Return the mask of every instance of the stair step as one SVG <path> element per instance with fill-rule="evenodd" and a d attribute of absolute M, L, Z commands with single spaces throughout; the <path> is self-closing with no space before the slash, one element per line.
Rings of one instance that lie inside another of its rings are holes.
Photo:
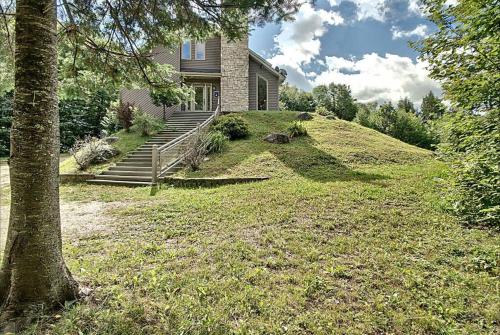
<path fill-rule="evenodd" d="M 147 172 L 151 173 L 151 166 L 147 167 L 137 166 L 114 166 L 109 168 L 109 171 L 136 171 Z"/>
<path fill-rule="evenodd" d="M 116 163 L 116 166 L 127 166 L 144 167 L 151 167 L 152 162 L 151 161 L 145 162 L 125 162 L 121 161 Z"/>
<path fill-rule="evenodd" d="M 151 158 L 145 158 L 139 157 L 137 158 L 133 157 L 128 157 L 121 160 L 123 162 L 148 162 L 150 165 L 152 161 Z"/>
<path fill-rule="evenodd" d="M 124 170 L 109 170 L 101 173 L 101 176 L 113 175 L 117 175 L 136 176 L 148 176 L 150 179 L 151 177 L 151 171 L 144 171 Z"/>
<path fill-rule="evenodd" d="M 112 180 L 119 181 L 117 180 L 129 181 L 133 181 L 144 182 L 151 181 L 151 176 L 147 176 L 127 175 L 96 175 L 94 180 Z"/>
<path fill-rule="evenodd" d="M 130 181 L 116 180 L 96 179 L 91 179 L 93 180 L 89 180 L 86 182 L 93 184 L 107 185 L 126 186 L 138 186 L 136 187 L 145 186 L 151 186 L 151 182 L 138 181 Z"/>

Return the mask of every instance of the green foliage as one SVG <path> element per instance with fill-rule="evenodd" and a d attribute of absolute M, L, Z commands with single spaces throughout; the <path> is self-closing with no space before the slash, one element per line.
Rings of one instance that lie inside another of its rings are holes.
<path fill-rule="evenodd" d="M 315 114 L 316 113 L 319 115 L 325 116 L 331 113 L 325 108 L 327 107 L 321 106 L 317 106 L 315 110 Z"/>
<path fill-rule="evenodd" d="M 60 143 L 62 151 L 68 151 L 78 139 L 82 139 L 87 136 L 96 137 L 101 136 L 103 119 L 104 119 L 110 104 L 111 98 L 106 91 L 99 91 L 93 93 L 87 100 L 75 98 L 61 99 L 59 103 L 60 135 Z M 8 155 L 10 147 L 10 132 L 12 112 L 13 94 L 11 91 L 0 96 L 0 156 Z"/>
<path fill-rule="evenodd" d="M 101 137 L 102 123 L 106 115 L 111 102 L 112 97 L 104 90 L 99 90 L 90 95 L 88 99 L 72 98 L 64 99 L 60 100 L 59 105 L 60 130 L 61 148 L 64 151 L 68 150 L 78 139 L 82 139 L 87 136 L 96 137 Z"/>
<path fill-rule="evenodd" d="M 372 128 L 384 133 L 389 134 L 391 133 L 393 125 L 397 122 L 397 116 L 396 111 L 391 102 L 386 102 L 380 106 L 375 111 L 371 117 Z"/>
<path fill-rule="evenodd" d="M 14 39 L 15 35 L 14 30 L 14 16 L 6 15 L 1 16 L 2 23 L 0 25 L 0 92 L 0 96 L 6 92 L 8 92 L 14 89 Z M 2 10 L 6 10 L 4 7 Z"/>
<path fill-rule="evenodd" d="M 399 100 L 397 104 L 397 109 L 405 111 L 407 113 L 416 114 L 416 110 L 412 101 L 407 97 L 404 98 Z"/>
<path fill-rule="evenodd" d="M 464 113 L 455 113 L 451 115 L 441 124 L 443 128 L 441 135 L 442 142 L 439 146 L 439 152 L 452 166 L 452 184 L 449 190 L 449 200 L 451 201 L 453 210 L 461 217 L 464 222 L 471 224 L 475 223 L 500 227 L 500 110 L 496 109 L 485 115 L 472 115 Z"/>
<path fill-rule="evenodd" d="M 432 120 L 436 120 L 440 118 L 445 114 L 446 108 L 440 99 L 435 96 L 431 90 L 423 99 L 419 115 L 425 123 Z"/>
<path fill-rule="evenodd" d="M 452 6 L 445 6 L 443 1 L 424 0 L 424 5 L 430 19 L 438 26 L 439 30 L 414 46 L 421 52 L 421 58 L 429 63 L 430 76 L 442 83 L 445 96 L 451 103 L 455 113 L 447 116 L 437 122 L 441 129 L 439 152 L 453 166 L 449 191 L 449 199 L 455 212 L 463 222 L 498 226 L 500 221 L 499 180 L 500 142 L 499 138 L 500 102 L 500 44 L 498 38 L 500 31 L 500 8 L 498 1 L 482 0 L 463 0 Z M 429 95 L 424 102 L 429 105 L 427 116 L 432 119 L 435 113 L 435 99 Z"/>
<path fill-rule="evenodd" d="M 222 116 L 215 120 L 211 127 L 212 131 L 219 131 L 223 133 L 227 137 L 231 140 L 241 139 L 248 137 L 250 133 L 249 130 L 248 125 L 244 119 L 240 116 L 235 114 L 231 114 Z"/>
<path fill-rule="evenodd" d="M 212 131 L 208 133 L 207 138 L 207 149 L 208 153 L 219 153 L 223 151 L 227 144 L 228 138 L 220 131 Z"/>
<path fill-rule="evenodd" d="M 133 116 L 132 125 L 133 123 L 132 130 L 139 132 L 143 136 L 150 136 L 155 134 L 163 128 L 163 123 L 149 114 L 144 112 L 137 108 L 133 108 L 133 113 L 132 111 Z"/>
<path fill-rule="evenodd" d="M 149 93 L 154 105 L 163 107 L 163 119 L 166 120 L 166 109 L 187 100 L 191 94 L 191 90 L 188 86 L 182 87 L 175 82 L 171 80 L 173 70 L 170 65 L 160 65 L 161 67 L 152 76 L 156 81 L 162 83 L 151 87 Z"/>
<path fill-rule="evenodd" d="M 115 114 L 121 128 L 128 132 L 133 124 L 133 112 L 135 107 L 134 104 L 128 102 L 124 104 L 121 100 L 119 101 L 112 102 L 111 109 Z"/>
<path fill-rule="evenodd" d="M 439 30 L 418 43 L 413 45 L 421 52 L 421 58 L 428 62 L 431 77 L 441 82 L 446 97 L 456 107 L 460 107 L 468 111 L 477 110 L 487 110 L 493 108 L 500 108 L 500 69 L 499 65 L 500 53 L 500 44 L 497 39 L 500 34 L 500 8 L 498 1 L 484 0 L 461 0 L 454 6 L 445 6 L 443 0 L 426 0 L 422 2 L 430 19 L 436 24 Z"/>
<path fill-rule="evenodd" d="M 425 124 L 417 116 L 402 109 L 395 110 L 390 102 L 383 104 L 377 108 L 375 104 L 359 105 L 359 110 L 355 120 L 359 124 L 379 131 L 410 144 L 429 149 L 433 147 L 437 140 L 432 131 L 430 126 Z"/>
<path fill-rule="evenodd" d="M 12 120 L 13 106 L 12 104 L 13 100 L 13 90 L 4 94 L 0 94 L 0 157 L 9 155 L 10 147 L 10 129 Z"/>
<path fill-rule="evenodd" d="M 299 121 L 294 121 L 288 128 L 288 132 L 289 136 L 293 138 L 297 137 L 306 136 L 308 135 L 307 130 L 303 123 Z"/>
<path fill-rule="evenodd" d="M 101 127 L 106 136 L 110 134 L 114 133 L 120 130 L 121 127 L 115 108 L 112 106 L 116 103 L 112 103 L 108 109 L 107 108 L 106 113 L 103 118 L 101 122 Z"/>
<path fill-rule="evenodd" d="M 279 90 L 280 94 L 279 98 L 282 109 L 291 111 L 312 112 L 315 108 L 315 104 L 314 99 L 311 93 L 303 91 L 294 86 L 293 86 L 286 83 L 281 86 Z"/>
<path fill-rule="evenodd" d="M 355 118 L 357 111 L 357 107 L 355 100 L 352 96 L 350 87 L 346 85 L 332 83 L 327 86 L 323 85 L 318 86 L 313 89 L 313 96 L 317 106 L 322 106 L 328 110 L 331 113 L 342 119 L 351 121 Z"/>

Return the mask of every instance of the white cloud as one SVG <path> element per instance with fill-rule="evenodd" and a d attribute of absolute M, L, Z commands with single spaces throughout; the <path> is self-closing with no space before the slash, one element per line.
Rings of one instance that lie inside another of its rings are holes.
<path fill-rule="evenodd" d="M 382 0 L 347 0 L 357 4 L 358 8 L 358 15 L 357 19 L 362 20 L 370 18 L 380 21 L 384 21 L 384 11 L 389 10 L 390 1 Z M 422 16 L 422 11 L 419 5 L 419 0 L 408 0 L 407 5 L 408 13 L 412 13 L 417 15 Z M 338 6 L 343 0 L 329 0 L 330 6 Z M 449 1 L 457 1 L 455 0 L 446 0 Z"/>
<path fill-rule="evenodd" d="M 274 65 L 281 66 L 286 65 L 304 74 L 301 68 L 302 65 L 310 63 L 320 53 L 321 45 L 320 38 L 327 30 L 327 25 L 338 25 L 343 23 L 343 19 L 336 12 L 313 8 L 310 3 L 306 3 L 301 6 L 299 11 L 296 15 L 294 21 L 282 23 L 280 32 L 274 39 L 277 46 L 278 53 L 269 60 Z"/>
<path fill-rule="evenodd" d="M 327 70 L 317 75 L 311 83 L 312 86 L 331 83 L 346 84 L 350 86 L 352 90 L 353 96 L 363 103 L 376 101 L 380 102 L 389 100 L 396 103 L 400 98 L 407 97 L 418 104 L 425 95 L 431 90 L 437 93 L 441 92 L 439 84 L 429 78 L 425 63 L 420 61 L 414 62 L 409 58 L 391 54 L 387 54 L 383 57 L 373 53 L 370 54 L 365 54 L 360 60 L 352 59 L 351 60 L 339 57 L 325 57 L 325 61 L 327 66 Z"/>
<path fill-rule="evenodd" d="M 394 39 L 407 38 L 414 36 L 419 37 L 424 37 L 428 35 L 428 26 L 424 24 L 419 24 L 421 25 L 416 26 L 414 30 L 408 31 L 398 30 L 400 29 L 394 26 L 393 26 L 391 30 L 392 32 L 392 38 Z"/>

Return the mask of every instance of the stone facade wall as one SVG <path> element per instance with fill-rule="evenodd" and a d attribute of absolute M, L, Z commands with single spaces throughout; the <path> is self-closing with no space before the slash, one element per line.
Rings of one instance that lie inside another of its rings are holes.
<path fill-rule="evenodd" d="M 248 83 L 249 67 L 248 37 L 230 42 L 228 39 L 223 36 L 221 38 L 221 108 L 222 112 L 233 112 L 248 111 L 249 93 Z"/>

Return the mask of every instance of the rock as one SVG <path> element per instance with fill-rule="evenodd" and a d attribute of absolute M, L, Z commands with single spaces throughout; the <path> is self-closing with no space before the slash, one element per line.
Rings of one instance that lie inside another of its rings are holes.
<path fill-rule="evenodd" d="M 312 115 L 311 115 L 307 112 L 303 112 L 301 113 L 297 116 L 297 118 L 298 120 L 305 121 L 313 119 Z"/>
<path fill-rule="evenodd" d="M 290 139 L 288 135 L 281 133 L 274 133 L 267 135 L 263 140 L 271 143 L 281 144 L 288 143 L 290 142 Z"/>
<path fill-rule="evenodd" d="M 112 136 L 104 138 L 104 141 L 109 144 L 111 144 L 116 142 L 120 139 L 117 137 Z"/>

